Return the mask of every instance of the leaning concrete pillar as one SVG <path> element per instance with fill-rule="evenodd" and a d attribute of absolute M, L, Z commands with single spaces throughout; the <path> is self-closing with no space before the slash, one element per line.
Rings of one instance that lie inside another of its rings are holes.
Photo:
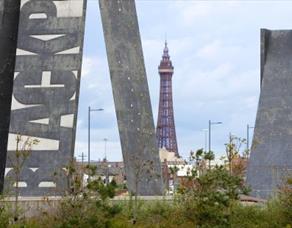
<path fill-rule="evenodd" d="M 261 89 L 256 120 L 253 142 L 248 168 L 247 177 L 247 181 L 252 189 L 252 195 L 264 198 L 268 198 L 276 193 L 278 187 L 280 187 L 287 176 L 292 174 L 292 81 L 292 30 L 271 30 L 261 29 Z"/>
<path fill-rule="evenodd" d="M 62 1 L 44 0 L 21 0 L 20 16 L 13 90 L 7 162 L 7 172 L 5 186 L 11 190 L 15 186 L 14 170 L 16 143 L 16 135 L 21 134 L 24 140 L 28 137 L 39 140 L 38 144 L 32 147 L 32 150 L 22 169 L 19 182 L 19 188 L 21 196 L 61 195 L 66 188 L 66 181 L 64 168 L 73 159 L 77 114 L 82 54 L 86 0 L 66 0 Z"/>
<path fill-rule="evenodd" d="M 7 151 L 7 145 L 9 126 L 10 119 L 11 99 L 13 84 L 14 70 L 16 50 L 17 38 L 18 25 L 19 19 L 19 12 L 20 0 L 0 0 L 0 105 L 1 109 L 0 114 L 0 156 L 0 192 L 2 192 L 3 188 L 5 168 Z"/>
<path fill-rule="evenodd" d="M 148 87 L 139 30 L 135 5 L 135 0 L 129 0 L 123 1 L 117 0 L 99 0 L 105 38 L 113 92 L 123 155 L 129 191 L 135 193 L 136 189 L 139 195 L 162 195 L 162 185 L 161 168 L 155 134 L 153 118 Z"/>

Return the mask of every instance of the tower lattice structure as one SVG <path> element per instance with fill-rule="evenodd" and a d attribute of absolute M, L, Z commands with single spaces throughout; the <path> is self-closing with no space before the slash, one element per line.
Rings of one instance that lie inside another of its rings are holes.
<path fill-rule="evenodd" d="M 177 144 L 176 134 L 175 127 L 173 106 L 172 89 L 172 77 L 174 70 L 174 68 L 170 59 L 168 47 L 165 41 L 165 46 L 163 52 L 162 59 L 158 68 L 160 76 L 160 91 L 159 108 L 157 125 L 156 134 L 157 139 L 159 148 L 164 148 L 171 152 L 173 152 L 178 156 L 179 156 Z"/>

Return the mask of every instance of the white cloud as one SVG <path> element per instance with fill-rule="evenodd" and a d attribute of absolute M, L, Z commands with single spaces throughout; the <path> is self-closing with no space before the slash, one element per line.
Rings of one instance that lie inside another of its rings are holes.
<path fill-rule="evenodd" d="M 209 59 L 213 59 L 211 58 L 217 57 L 220 50 L 221 46 L 220 42 L 216 40 L 217 41 L 214 41 L 198 50 L 197 54 L 198 56 L 199 57 Z"/>
<path fill-rule="evenodd" d="M 184 3 L 186 2 L 176 2 L 175 7 L 177 10 L 178 14 L 180 14 L 181 15 L 183 20 L 186 25 L 191 25 L 194 19 L 196 18 L 205 17 L 211 14 L 213 10 L 213 6 L 212 5 L 207 3 L 208 2 L 190 2 L 187 4 Z"/>
<path fill-rule="evenodd" d="M 81 94 L 81 99 L 83 99 L 90 105 L 94 105 L 100 101 L 107 101 L 109 105 L 113 102 L 111 84 L 110 78 L 108 70 L 108 66 L 106 57 L 92 56 L 85 56 L 84 66 L 84 72 L 82 69 Z"/>
<path fill-rule="evenodd" d="M 82 77 L 86 77 L 90 72 L 91 74 L 92 69 L 94 65 L 93 59 L 85 56 L 84 58 L 83 56 L 82 67 L 82 74 L 81 72 Z"/>
<path fill-rule="evenodd" d="M 240 5 L 238 2 L 234 1 L 177 1 L 170 5 L 171 9 L 176 12 L 176 15 L 179 16 L 180 21 L 182 26 L 191 27 L 195 24 L 201 23 L 202 24 L 207 20 L 211 20 L 217 16 L 220 15 L 220 16 L 228 13 L 236 11 L 236 7 L 239 7 Z M 214 21 L 214 24 L 216 24 L 216 21 Z"/>
<path fill-rule="evenodd" d="M 240 54 L 240 52 L 243 48 L 239 46 L 223 44 L 220 40 L 214 40 L 200 48 L 197 52 L 197 56 L 203 59 L 210 60 L 217 60 L 222 58 L 223 56 L 231 58 L 235 57 Z"/>

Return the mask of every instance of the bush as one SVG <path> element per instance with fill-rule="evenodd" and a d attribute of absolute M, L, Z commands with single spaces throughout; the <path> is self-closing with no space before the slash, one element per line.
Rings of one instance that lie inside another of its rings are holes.
<path fill-rule="evenodd" d="M 232 211 L 230 223 L 231 223 L 231 227 L 238 228 L 254 228 L 265 228 L 274 227 L 278 227 L 280 226 L 275 226 L 275 221 L 271 221 L 273 220 L 269 217 L 269 212 L 267 207 L 265 206 L 245 206 L 238 204 L 237 204 L 233 207 Z"/>
<path fill-rule="evenodd" d="M 240 194 L 246 191 L 246 189 L 242 183 L 241 178 L 229 174 L 229 172 L 222 166 L 213 168 L 200 176 L 192 176 L 193 187 L 184 191 L 180 198 L 180 202 L 184 207 L 185 214 L 186 218 L 201 227 L 223 227 L 230 226 L 230 217 L 233 203 L 237 200 Z"/>
<path fill-rule="evenodd" d="M 288 178 L 285 184 L 280 188 L 278 200 L 280 205 L 279 210 L 282 216 L 282 218 L 281 218 L 285 225 L 292 227 L 292 178 Z"/>
<path fill-rule="evenodd" d="M 9 221 L 12 216 L 13 215 L 9 213 L 4 206 L 1 206 L 0 209 L 0 227 L 8 227 Z"/>
<path fill-rule="evenodd" d="M 109 198 L 113 198 L 115 194 L 116 184 L 115 182 L 105 185 L 101 179 L 99 179 L 90 182 L 87 187 L 89 192 L 84 192 L 80 197 L 70 198 L 66 199 L 62 202 L 60 207 L 55 215 L 54 220 L 56 223 L 54 227 L 92 227 L 109 227 L 112 218 L 121 211 L 121 207 L 119 205 L 115 205 L 111 204 L 108 200 Z"/>
<path fill-rule="evenodd" d="M 105 185 L 100 179 L 91 181 L 87 188 L 79 191 L 73 190 L 70 196 L 63 198 L 58 208 L 54 209 L 49 213 L 44 213 L 34 218 L 25 218 L 21 217 L 17 222 L 13 221 L 13 213 L 10 213 L 4 206 L 0 207 L 0 228 L 4 227 L 23 228 L 36 228 L 40 227 L 45 228 L 55 227 L 60 228 L 75 228 L 83 227 L 87 228 L 96 227 L 112 227 L 116 228 L 133 227 L 159 227 L 163 228 L 182 227 L 204 227 L 259 228 L 263 228 L 292 227 L 292 190 L 290 181 L 279 190 L 278 197 L 269 201 L 268 203 L 256 206 L 252 206 L 242 205 L 238 199 L 240 194 L 245 193 L 246 189 L 242 181 L 241 177 L 234 176 L 223 167 L 219 166 L 212 169 L 208 170 L 199 176 L 195 174 L 189 178 L 189 185 L 180 192 L 173 201 L 137 201 L 137 220 L 133 219 L 132 201 L 117 202 L 108 200 L 114 196 L 117 186 L 115 182 Z"/>

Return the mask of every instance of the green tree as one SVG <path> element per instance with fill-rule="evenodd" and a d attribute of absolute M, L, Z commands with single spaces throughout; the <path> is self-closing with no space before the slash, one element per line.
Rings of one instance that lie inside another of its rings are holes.
<path fill-rule="evenodd" d="M 212 162 L 215 158 L 215 155 L 213 151 L 207 151 L 209 152 L 205 152 L 204 155 L 204 159 L 208 161 L 208 168 L 210 171 L 211 167 L 211 160 Z"/>
<path fill-rule="evenodd" d="M 107 186 L 100 177 L 96 179 L 96 166 L 88 166 L 86 171 L 90 176 L 88 184 L 83 189 L 75 163 L 70 163 L 66 168 L 67 174 L 69 179 L 69 194 L 64 197 L 61 202 L 55 213 L 50 220 L 56 221 L 50 226 L 55 227 L 108 227 L 115 215 L 121 211 L 120 205 L 110 204 L 109 199 L 115 196 L 117 185 L 115 181 L 111 181 Z"/>
<path fill-rule="evenodd" d="M 229 141 L 225 146 L 226 156 L 226 160 L 229 172 L 232 175 L 239 175 L 243 176 L 246 166 L 247 158 L 246 149 L 241 148 L 246 143 L 246 139 L 243 139 L 235 136 L 231 134 L 229 136 Z M 234 163 L 237 158 L 237 164 Z"/>
<path fill-rule="evenodd" d="M 14 220 L 17 221 L 19 216 L 19 208 L 18 204 L 19 200 L 19 184 L 21 180 L 21 173 L 25 164 L 26 161 L 29 157 L 31 153 L 32 149 L 33 146 L 38 144 L 39 140 L 29 137 L 24 138 L 21 134 L 17 134 L 16 139 L 16 144 L 15 153 L 9 156 L 8 157 L 9 160 L 14 174 L 14 180 L 7 180 L 14 182 L 13 187 L 14 185 L 14 193 L 15 197 L 14 206 Z"/>
<path fill-rule="evenodd" d="M 187 218 L 191 220 L 199 226 L 204 227 L 221 227 L 225 227 L 230 225 L 230 221 L 231 207 L 233 202 L 239 198 L 239 194 L 246 192 L 246 188 L 242 183 L 242 179 L 238 178 L 240 177 L 230 175 L 228 171 L 225 167 L 221 166 L 216 166 L 212 169 L 210 169 L 205 173 L 199 176 L 193 176 L 193 180 L 194 186 L 183 194 L 181 203 L 185 206 L 185 214 Z"/>

